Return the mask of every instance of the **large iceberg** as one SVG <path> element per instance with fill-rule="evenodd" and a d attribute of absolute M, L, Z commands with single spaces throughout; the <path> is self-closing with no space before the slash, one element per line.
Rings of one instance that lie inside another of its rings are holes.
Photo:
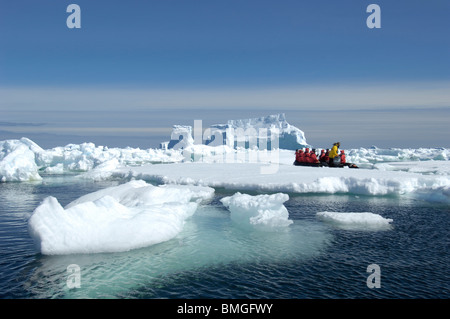
<path fill-rule="evenodd" d="M 161 148 L 185 148 L 195 144 L 198 145 L 202 144 L 210 146 L 226 146 L 232 149 L 241 148 L 255 148 L 260 150 L 273 149 L 283 149 L 294 150 L 308 146 L 304 132 L 288 123 L 284 113 L 248 119 L 229 120 L 226 124 L 216 124 L 207 129 L 203 132 L 202 127 L 197 127 L 174 125 L 170 141 L 161 144 Z"/>
<path fill-rule="evenodd" d="M 30 234 L 40 252 L 47 255 L 74 254 L 127 251 L 133 249 L 144 247 L 167 241 L 175 237 L 183 228 L 186 219 L 192 215 L 200 204 L 210 201 L 215 191 L 211 188 L 170 185 L 157 187 L 142 181 L 132 181 L 125 184 L 101 190 L 82 197 L 64 207 L 53 197 L 48 197 L 35 209 L 28 222 Z"/>
<path fill-rule="evenodd" d="M 44 151 L 39 146 L 32 141 L 26 138 L 23 138 L 19 140 L 12 140 L 0 141 L 0 182 L 15 181 L 24 181 L 41 180 L 41 177 L 38 172 L 38 167 L 35 160 L 35 154 L 39 152 Z"/>

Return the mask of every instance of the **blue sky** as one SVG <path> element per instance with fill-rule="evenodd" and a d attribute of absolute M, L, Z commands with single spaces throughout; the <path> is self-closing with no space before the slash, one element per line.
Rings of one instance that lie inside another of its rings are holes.
<path fill-rule="evenodd" d="M 305 131 L 308 141 L 332 144 L 340 135 L 327 137 L 330 131 L 340 131 L 347 140 L 356 134 L 353 127 L 343 128 L 336 123 L 359 121 L 370 110 L 382 110 L 392 123 L 387 129 L 391 137 L 382 139 L 375 132 L 377 126 L 387 123 L 386 118 L 374 117 L 371 133 L 359 138 L 358 144 L 402 147 L 409 140 L 419 141 L 406 146 L 450 146 L 442 136 L 450 132 L 439 120 L 449 114 L 450 100 L 450 1 L 437 1 L 326 1 L 210 0 L 92 1 L 74 0 L 10 1 L 0 0 L 0 111 L 7 126 L 0 126 L 0 131 L 12 132 L 13 123 L 43 123 L 39 130 L 14 125 L 15 133 L 81 134 L 85 140 L 93 139 L 99 130 L 79 131 L 79 127 L 102 127 L 111 131 L 118 127 L 134 127 L 138 118 L 140 127 L 150 127 L 164 135 L 163 128 L 175 124 L 192 124 L 193 120 L 204 117 L 216 122 L 248 116 L 264 116 L 275 112 L 286 113 L 288 121 Z M 67 5 L 77 3 L 81 9 L 81 29 L 70 29 L 66 27 Z M 367 5 L 377 3 L 381 9 L 381 29 L 369 29 L 366 25 Z M 85 112 L 75 120 L 65 119 L 65 131 L 58 132 L 58 123 L 62 123 L 63 112 Z M 107 122 L 101 113 L 114 112 L 134 112 L 135 117 L 109 117 Z M 424 122 L 435 130 L 418 130 L 416 124 Z M 329 126 L 321 131 L 316 125 L 325 119 Z M 167 110 L 172 116 L 162 115 L 161 110 Z M 66 127 L 75 127 L 70 133 Z M 311 120 L 304 120 L 307 113 Z"/>

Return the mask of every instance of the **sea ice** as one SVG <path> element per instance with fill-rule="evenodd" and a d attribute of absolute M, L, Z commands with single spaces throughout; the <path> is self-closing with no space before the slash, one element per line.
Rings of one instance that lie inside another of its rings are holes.
<path fill-rule="evenodd" d="M 38 167 L 35 162 L 35 153 L 42 150 L 40 147 L 30 140 L 26 138 L 23 138 L 19 140 L 12 140 L 0 141 L 0 182 L 19 181 L 26 181 L 41 180 L 41 177 L 38 172 Z"/>
<path fill-rule="evenodd" d="M 113 252 L 126 251 L 155 244 L 172 239 L 182 230 L 186 219 L 194 213 L 199 204 L 212 198 L 214 190 L 206 187 L 176 186 L 154 186 L 141 181 L 132 181 L 125 184 L 104 189 L 84 196 L 69 204 L 64 209 L 55 197 L 48 197 L 38 206 L 29 219 L 29 231 L 41 253 L 48 255 Z"/>
<path fill-rule="evenodd" d="M 231 212 L 231 219 L 240 226 L 246 227 L 250 227 L 261 230 L 269 230 L 269 231 L 282 229 L 294 222 L 289 219 L 289 214 L 283 203 L 289 199 L 289 195 L 280 193 L 269 195 L 259 195 L 253 196 L 246 194 L 242 194 L 238 192 L 232 196 L 222 198 L 221 201 Z"/>
<path fill-rule="evenodd" d="M 384 218 L 380 215 L 368 212 L 318 212 L 316 215 L 319 219 L 332 224 L 340 228 L 348 229 L 361 230 L 380 230 L 389 229 L 391 226 L 392 219 Z"/>
<path fill-rule="evenodd" d="M 333 194 L 337 193 L 382 196 L 387 195 L 420 197 L 420 199 L 427 199 L 427 194 L 431 195 L 438 191 L 441 195 L 440 197 L 432 196 L 434 201 L 439 200 L 444 203 L 450 203 L 449 191 L 450 185 L 450 176 L 433 175 L 399 171 L 389 171 L 361 169 L 300 167 L 292 165 L 279 164 L 275 174 L 261 174 L 261 168 L 268 165 L 260 163 L 205 163 L 197 162 L 192 163 L 157 165 L 145 165 L 138 167 L 131 167 L 121 168 L 112 173 L 112 176 L 119 178 L 131 178 L 142 179 L 159 183 L 167 183 L 219 187 L 237 191 L 281 192 L 286 193 L 322 193 Z M 440 166 L 450 166 L 449 161 L 440 161 Z"/>
<path fill-rule="evenodd" d="M 0 178 L 1 182 L 40 180 L 39 171 L 48 174 L 63 174 L 69 172 L 93 172 L 84 176 L 96 180 L 110 178 L 115 170 L 121 167 L 134 167 L 149 164 L 198 162 L 209 163 L 247 163 L 284 164 L 292 166 L 294 155 L 292 150 L 308 146 L 303 131 L 289 124 L 284 114 L 277 114 L 258 118 L 229 121 L 225 124 L 212 125 L 203 132 L 193 131 L 191 126 L 175 125 L 172 134 L 172 141 L 164 144 L 165 148 L 156 149 L 122 148 L 109 148 L 105 146 L 97 146 L 93 143 L 70 144 L 49 149 L 43 149 L 29 139 L 0 141 Z M 442 175 L 447 178 L 450 174 L 449 163 L 450 149 L 440 148 L 399 149 L 395 148 L 387 149 L 372 147 L 346 150 L 348 162 L 356 163 L 360 168 L 373 169 L 383 171 L 402 171 L 427 175 Z M 257 134 L 257 145 L 251 142 L 253 136 L 246 136 L 252 132 Z M 278 141 L 268 149 L 273 134 L 278 137 Z M 268 172 L 274 172 L 273 165 L 266 167 Z M 194 139 L 193 134 L 197 137 L 200 132 L 200 142 Z M 314 146 L 319 150 L 326 147 Z M 244 137 L 247 142 L 240 141 Z"/>

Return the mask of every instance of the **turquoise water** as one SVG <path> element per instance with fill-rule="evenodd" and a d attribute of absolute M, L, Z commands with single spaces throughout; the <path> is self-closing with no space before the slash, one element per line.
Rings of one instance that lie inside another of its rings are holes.
<path fill-rule="evenodd" d="M 241 228 L 230 220 L 229 213 L 220 201 L 221 197 L 232 195 L 235 191 L 217 189 L 213 202 L 199 208 L 195 215 L 190 218 L 179 236 L 167 242 L 153 246 L 122 253 L 57 256 L 45 256 L 36 251 L 27 229 L 27 218 L 46 196 L 55 196 L 63 206 L 85 194 L 107 187 L 118 185 L 118 181 L 95 182 L 79 179 L 75 176 L 45 177 L 42 183 L 0 183 L 0 298 L 216 298 L 326 299 L 331 298 L 448 298 L 450 294 L 449 278 L 447 273 L 449 240 L 448 236 L 450 208 L 446 205 L 404 198 L 345 195 L 291 195 L 285 204 L 294 223 L 285 232 L 263 233 Z M 389 230 L 342 229 L 318 220 L 315 215 L 318 211 L 356 212 L 372 212 L 394 220 Z M 380 268 L 380 288 L 369 288 L 367 266 L 376 263 Z M 74 264 L 79 267 L 79 287 L 73 287 L 68 266 Z"/>

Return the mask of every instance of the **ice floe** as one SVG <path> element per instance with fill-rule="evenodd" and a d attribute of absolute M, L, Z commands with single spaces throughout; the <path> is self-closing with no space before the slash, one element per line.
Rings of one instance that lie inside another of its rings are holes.
<path fill-rule="evenodd" d="M 30 234 L 40 252 L 47 255 L 74 254 L 127 251 L 133 249 L 149 246 L 172 239 L 182 230 L 186 219 L 194 213 L 200 203 L 210 200 L 214 192 L 212 188 L 184 186 L 154 186 L 141 181 L 133 181 L 114 187 L 107 188 L 81 197 L 63 208 L 56 198 L 49 196 L 35 209 L 28 222 Z"/>
<path fill-rule="evenodd" d="M 378 214 L 367 212 L 318 212 L 316 215 L 318 219 L 336 226 L 336 227 L 345 229 L 354 230 L 386 230 L 391 228 L 392 219 L 385 218 Z"/>

